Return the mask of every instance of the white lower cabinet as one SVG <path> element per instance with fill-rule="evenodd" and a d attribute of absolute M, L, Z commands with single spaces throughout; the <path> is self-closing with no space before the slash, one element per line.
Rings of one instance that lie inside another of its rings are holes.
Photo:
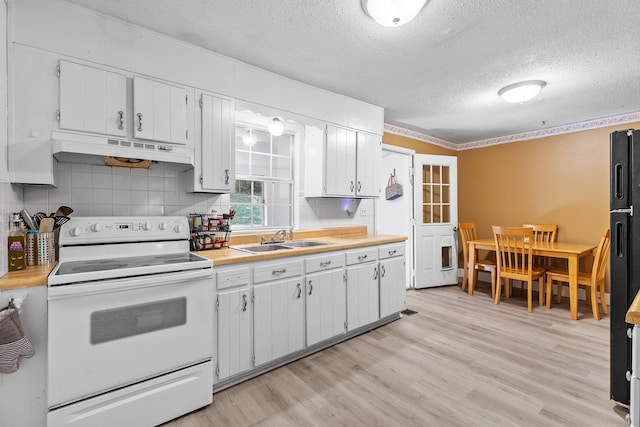
<path fill-rule="evenodd" d="M 343 268 L 336 268 L 332 270 L 312 273 L 306 275 L 306 342 L 309 346 L 341 334 L 345 332 L 346 310 L 345 272 Z"/>
<path fill-rule="evenodd" d="M 259 266 L 254 268 L 254 363 L 256 367 L 304 348 L 304 283 L 302 275 L 302 261 L 293 261 Z M 288 277 L 280 280 L 267 280 L 274 277 Z"/>
<path fill-rule="evenodd" d="M 405 262 L 404 251 L 405 247 L 404 243 L 387 245 L 379 247 L 379 278 L 380 300 L 380 318 L 405 310 L 406 286 Z"/>
<path fill-rule="evenodd" d="M 218 292 L 215 302 L 216 315 L 215 342 L 214 360 L 216 364 L 215 369 L 214 382 L 218 382 L 235 375 L 251 369 L 251 337 L 252 331 L 250 319 L 250 303 L 251 295 L 249 287 L 249 269 L 245 267 L 224 267 L 216 269 L 215 275 Z"/>
<path fill-rule="evenodd" d="M 347 323 L 349 331 L 353 330 L 365 325 L 376 321 L 380 318 L 379 313 L 379 291 L 378 280 L 379 272 L 377 260 L 377 247 L 351 251 L 347 252 L 346 258 L 347 268 Z"/>

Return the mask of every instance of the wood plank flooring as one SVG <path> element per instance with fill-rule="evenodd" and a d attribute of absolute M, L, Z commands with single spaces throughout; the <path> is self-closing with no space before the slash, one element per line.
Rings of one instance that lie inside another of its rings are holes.
<path fill-rule="evenodd" d="M 407 308 L 417 312 L 370 332 L 215 394 L 213 405 L 167 423 L 167 427 L 242 426 L 584 426 L 602 427 L 626 426 L 626 410 L 609 401 L 609 316 L 595 322 L 583 300 L 579 305 L 579 321 L 571 321 L 567 299 L 560 305 L 553 304 L 550 310 L 536 304 L 532 313 L 527 313 L 524 293 L 515 288 L 513 297 L 496 306 L 492 302 L 487 284 L 480 283 L 473 297 L 454 287 L 407 291 Z"/>

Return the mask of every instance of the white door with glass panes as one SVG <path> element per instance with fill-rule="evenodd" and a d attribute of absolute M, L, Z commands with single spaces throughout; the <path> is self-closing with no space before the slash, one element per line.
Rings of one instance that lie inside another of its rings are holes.
<path fill-rule="evenodd" d="M 258 228 L 262 227 L 275 228 L 289 228 L 293 223 L 293 159 L 292 150 L 295 133 L 288 129 L 280 136 L 273 136 L 267 131 L 265 126 L 245 121 L 246 117 L 238 112 L 235 135 L 235 167 L 235 190 L 230 199 L 230 208 L 236 211 L 233 223 L 235 228 Z"/>
<path fill-rule="evenodd" d="M 415 229 L 415 288 L 423 288 L 453 284 L 457 284 L 457 236 L 456 232 L 458 219 L 457 210 L 457 158 L 452 156 L 426 155 L 414 155 L 414 207 Z"/>

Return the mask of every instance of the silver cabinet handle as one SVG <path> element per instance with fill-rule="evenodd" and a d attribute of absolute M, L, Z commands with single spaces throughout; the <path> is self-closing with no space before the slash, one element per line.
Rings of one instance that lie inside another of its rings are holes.
<path fill-rule="evenodd" d="M 142 126 L 143 124 L 143 122 L 142 113 L 137 113 L 138 121 L 138 126 L 137 130 L 140 132 L 144 131 L 143 130 Z"/>
<path fill-rule="evenodd" d="M 350 184 L 350 191 L 353 192 L 354 190 L 354 181 L 351 181 Z"/>
<path fill-rule="evenodd" d="M 229 184 L 230 176 L 230 171 L 229 169 L 225 169 L 225 184 Z"/>
<path fill-rule="evenodd" d="M 243 295 L 242 296 L 243 302 L 242 311 L 245 312 L 246 312 L 247 308 L 247 295 L 245 294 Z"/>
<path fill-rule="evenodd" d="M 378 267 L 374 268 L 374 275 L 373 279 L 377 279 L 378 277 L 378 268 L 376 268 Z"/>
<path fill-rule="evenodd" d="M 301 292 L 302 294 L 301 287 L 300 283 L 298 283 L 297 286 L 298 293 L 297 295 L 297 299 L 300 299 L 301 297 Z"/>
<path fill-rule="evenodd" d="M 369 256 L 365 254 L 365 255 L 358 256 L 358 261 L 360 262 L 364 260 Z"/>
<path fill-rule="evenodd" d="M 357 191 L 360 192 L 362 187 L 361 184 L 360 180 L 359 182 L 358 180 L 357 187 Z"/>
<path fill-rule="evenodd" d="M 385 277 L 386 269 L 385 271 L 384 265 L 381 265 L 380 267 L 381 273 L 381 277 Z"/>
<path fill-rule="evenodd" d="M 313 285 L 312 286 L 312 282 L 310 279 L 308 282 L 309 287 L 309 291 L 308 295 L 312 295 Z"/>
<path fill-rule="evenodd" d="M 323 268 L 324 268 L 330 265 L 331 264 L 331 260 L 327 261 L 320 262 L 320 267 Z"/>
<path fill-rule="evenodd" d="M 118 111 L 119 121 L 118 128 L 119 130 L 123 130 L 124 128 L 124 112 L 122 111 Z"/>
<path fill-rule="evenodd" d="M 273 270 L 272 271 L 272 275 L 277 275 L 285 273 L 288 270 L 285 268 L 281 268 L 283 269 Z"/>

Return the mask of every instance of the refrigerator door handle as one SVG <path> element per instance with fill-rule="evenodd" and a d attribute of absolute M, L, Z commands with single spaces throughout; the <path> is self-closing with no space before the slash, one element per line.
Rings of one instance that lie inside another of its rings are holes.
<path fill-rule="evenodd" d="M 609 212 L 611 213 L 629 213 L 632 217 L 633 215 L 633 206 L 629 207 L 631 208 L 619 209 L 614 209 Z"/>

